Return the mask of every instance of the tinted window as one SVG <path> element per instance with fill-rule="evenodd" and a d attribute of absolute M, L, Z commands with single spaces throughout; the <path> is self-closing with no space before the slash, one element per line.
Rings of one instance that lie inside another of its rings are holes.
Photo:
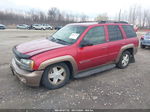
<path fill-rule="evenodd" d="M 122 26 L 126 34 L 126 35 L 128 38 L 137 37 L 137 36 L 132 26 L 128 25 L 124 25 Z"/>
<path fill-rule="evenodd" d="M 121 40 L 123 38 L 122 35 L 121 30 L 120 32 L 119 26 L 115 25 L 109 25 L 108 27 L 109 39 L 110 41 Z"/>
<path fill-rule="evenodd" d="M 106 42 L 105 41 L 105 34 L 104 27 L 102 26 L 98 26 L 100 27 L 95 27 L 93 28 L 89 31 L 88 32 L 84 38 L 84 40 L 88 40 L 89 41 L 93 44 L 95 45 L 98 44 Z"/>

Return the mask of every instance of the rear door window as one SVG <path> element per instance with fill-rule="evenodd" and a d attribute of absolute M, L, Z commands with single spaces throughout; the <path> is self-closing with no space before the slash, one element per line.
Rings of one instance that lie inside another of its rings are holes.
<path fill-rule="evenodd" d="M 122 26 L 125 32 L 127 37 L 130 38 L 137 37 L 137 36 L 132 26 L 130 25 L 124 25 Z"/>
<path fill-rule="evenodd" d="M 108 25 L 109 41 L 114 41 L 123 39 L 123 38 L 122 34 L 118 25 Z"/>

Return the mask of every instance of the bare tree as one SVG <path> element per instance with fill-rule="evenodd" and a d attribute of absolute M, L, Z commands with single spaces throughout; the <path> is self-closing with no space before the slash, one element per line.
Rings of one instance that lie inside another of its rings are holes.
<path fill-rule="evenodd" d="M 120 9 L 118 17 L 118 21 L 122 20 L 121 19 L 121 9 Z"/>
<path fill-rule="evenodd" d="M 136 21 L 138 16 L 138 12 L 137 11 L 138 7 L 135 5 L 129 9 L 129 22 L 133 24 L 134 26 L 136 23 Z"/>
<path fill-rule="evenodd" d="M 87 21 L 88 20 L 88 16 L 84 14 L 81 14 L 80 16 L 81 20 L 79 21 Z"/>
<path fill-rule="evenodd" d="M 60 10 L 54 7 L 52 8 L 51 8 L 46 12 L 44 12 L 40 10 L 32 9 L 31 10 L 27 12 L 23 11 L 18 11 L 10 9 L 11 10 L 0 10 L 0 24 L 7 24 L 5 25 L 14 24 L 27 24 L 42 23 L 46 23 L 50 24 L 54 26 L 59 25 L 64 25 L 72 22 L 76 22 L 83 21 L 81 22 L 88 21 L 90 17 L 84 14 L 76 14 L 70 13 L 63 11 L 63 12 Z M 150 27 L 150 9 L 146 9 L 139 7 L 141 6 L 134 5 L 133 6 L 128 9 L 129 10 L 124 10 L 120 9 L 120 10 L 116 15 L 115 21 L 116 20 L 125 21 L 128 21 L 130 24 L 137 25 L 142 28 Z M 108 17 L 107 13 L 103 13 L 98 15 L 95 18 L 96 21 L 107 20 L 111 17 Z"/>
<path fill-rule="evenodd" d="M 147 12 L 146 10 L 145 15 L 146 13 L 145 17 L 147 22 L 144 24 L 147 24 L 147 27 L 150 28 L 150 12 Z"/>
<path fill-rule="evenodd" d="M 57 20 L 60 14 L 60 13 L 59 9 L 58 9 L 54 7 L 48 10 L 48 14 L 49 20 L 53 21 Z"/>

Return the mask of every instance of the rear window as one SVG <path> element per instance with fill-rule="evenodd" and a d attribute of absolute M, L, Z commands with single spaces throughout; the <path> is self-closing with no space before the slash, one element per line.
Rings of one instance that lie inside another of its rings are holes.
<path fill-rule="evenodd" d="M 127 37 L 130 38 L 137 37 L 137 36 L 132 26 L 130 25 L 124 25 L 122 26 L 125 32 Z"/>

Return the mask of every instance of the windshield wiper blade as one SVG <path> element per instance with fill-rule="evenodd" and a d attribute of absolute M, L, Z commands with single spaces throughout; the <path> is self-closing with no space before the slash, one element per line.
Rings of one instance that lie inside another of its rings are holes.
<path fill-rule="evenodd" d="M 55 38 L 56 40 L 69 44 L 69 43 L 61 39 Z"/>
<path fill-rule="evenodd" d="M 68 42 L 58 38 L 56 38 L 52 36 L 51 35 L 51 39 L 49 36 L 49 40 L 54 41 L 52 42 L 57 42 L 58 44 L 58 42 L 62 44 L 62 43 L 65 44 L 71 44 L 69 43 Z"/>

